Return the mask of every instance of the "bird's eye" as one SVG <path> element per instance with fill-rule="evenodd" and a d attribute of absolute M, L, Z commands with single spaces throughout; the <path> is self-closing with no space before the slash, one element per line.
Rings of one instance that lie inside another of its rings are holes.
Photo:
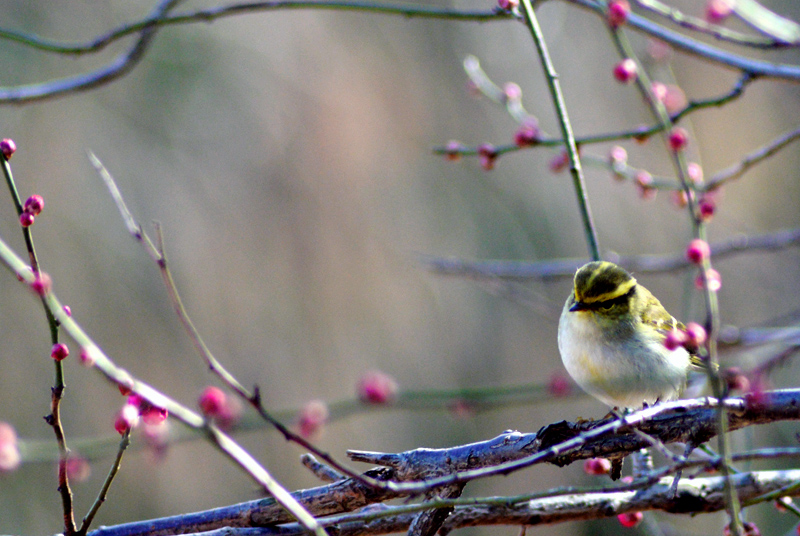
<path fill-rule="evenodd" d="M 602 312 L 609 312 L 613 308 L 613 304 L 609 304 L 611 303 L 603 305 L 598 306 L 598 310 Z"/>

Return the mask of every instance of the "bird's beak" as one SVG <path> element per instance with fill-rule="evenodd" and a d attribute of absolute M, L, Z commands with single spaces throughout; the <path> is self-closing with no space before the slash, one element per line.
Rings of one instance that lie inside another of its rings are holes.
<path fill-rule="evenodd" d="M 569 308 L 569 312 L 574 312 L 587 310 L 586 306 L 583 302 L 577 301 Z"/>

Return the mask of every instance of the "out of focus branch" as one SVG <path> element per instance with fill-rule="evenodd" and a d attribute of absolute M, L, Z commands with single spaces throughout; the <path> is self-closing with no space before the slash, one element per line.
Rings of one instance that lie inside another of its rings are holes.
<path fill-rule="evenodd" d="M 537 262 L 492 260 L 488 261 L 467 261 L 459 259 L 448 259 L 429 256 L 420 256 L 420 261 L 428 270 L 439 275 L 456 276 L 479 280 L 503 279 L 523 281 L 528 280 L 546 280 L 562 278 L 572 278 L 576 269 L 586 263 L 587 259 L 561 259 Z M 749 236 L 743 235 L 712 244 L 711 252 L 712 258 L 719 259 L 738 254 L 761 251 L 779 250 L 800 244 L 800 229 L 789 229 L 775 232 Z M 684 254 L 662 255 L 636 255 L 624 256 L 609 252 L 604 257 L 632 271 L 640 273 L 668 273 L 693 266 L 686 258 Z"/>

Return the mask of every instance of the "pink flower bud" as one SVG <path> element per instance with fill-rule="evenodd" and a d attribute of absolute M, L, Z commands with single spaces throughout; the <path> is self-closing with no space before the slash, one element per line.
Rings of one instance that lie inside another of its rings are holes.
<path fill-rule="evenodd" d="M 2 153 L 6 160 L 9 160 L 16 150 L 16 145 L 14 141 L 8 137 L 4 139 L 0 140 L 0 152 Z"/>
<path fill-rule="evenodd" d="M 705 241 L 700 239 L 693 239 L 689 244 L 686 251 L 686 258 L 691 262 L 698 265 L 702 264 L 705 260 L 709 258 L 711 253 L 709 244 Z"/>
<path fill-rule="evenodd" d="M 96 361 L 92 351 L 86 348 L 81 348 L 79 355 L 79 359 L 82 365 L 89 368 L 95 365 Z"/>
<path fill-rule="evenodd" d="M 31 195 L 25 202 L 23 207 L 25 212 L 28 212 L 36 216 L 40 214 L 44 207 L 44 201 L 41 195 Z"/>
<path fill-rule="evenodd" d="M 573 386 L 571 381 L 563 375 L 559 373 L 556 373 L 551 376 L 548 383 L 548 393 L 555 397 L 563 397 L 568 396 L 571 394 Z"/>
<path fill-rule="evenodd" d="M 694 184 L 698 184 L 703 182 L 703 169 L 698 163 L 694 162 L 687 163 L 687 178 L 690 182 Z"/>
<path fill-rule="evenodd" d="M 396 398 L 398 390 L 398 383 L 389 375 L 379 371 L 370 371 L 360 378 L 357 387 L 358 398 L 364 403 L 385 405 L 393 403 Z"/>
<path fill-rule="evenodd" d="M 626 513 L 620 514 L 617 516 L 618 520 L 623 527 L 629 528 L 633 528 L 641 522 L 643 518 L 643 512 L 628 512 Z"/>
<path fill-rule="evenodd" d="M 666 92 L 662 100 L 662 101 L 667 112 L 671 114 L 677 112 L 686 106 L 687 102 L 685 93 L 679 86 L 672 84 L 668 84 L 666 87 Z"/>
<path fill-rule="evenodd" d="M 121 435 L 123 435 L 138 425 L 139 419 L 138 409 L 136 407 L 126 403 L 119 412 L 118 412 L 114 422 L 114 429 Z"/>
<path fill-rule="evenodd" d="M 667 92 L 667 87 L 664 83 L 657 81 L 653 81 L 651 85 L 651 90 L 654 97 L 656 101 L 663 103 L 666 98 Z"/>
<path fill-rule="evenodd" d="M 207 386 L 204 390 L 199 398 L 198 403 L 202 411 L 206 416 L 213 417 L 221 415 L 228 402 L 228 398 L 225 392 L 219 388 L 214 386 Z"/>
<path fill-rule="evenodd" d="M 634 60 L 629 58 L 626 58 L 615 65 L 613 72 L 614 78 L 618 81 L 625 84 L 629 84 L 635 81 L 638 75 L 637 70 L 637 66 Z"/>
<path fill-rule="evenodd" d="M 67 477 L 73 482 L 81 483 L 87 480 L 91 474 L 91 468 L 88 460 L 80 456 L 74 455 L 70 455 L 65 462 L 65 466 Z"/>
<path fill-rule="evenodd" d="M 446 145 L 444 155 L 447 160 L 452 161 L 458 161 L 461 159 L 461 155 L 465 147 L 459 142 L 454 140 L 450 140 Z"/>
<path fill-rule="evenodd" d="M 695 322 L 689 322 L 686 326 L 685 332 L 687 337 L 687 345 L 697 349 L 706 342 L 707 338 L 706 330 L 699 324 Z"/>
<path fill-rule="evenodd" d="M 750 391 L 750 382 L 748 378 L 739 367 L 730 367 L 723 372 L 722 376 L 726 383 L 729 390 L 733 391 L 737 391 L 745 393 Z"/>
<path fill-rule="evenodd" d="M 712 198 L 704 197 L 699 200 L 697 207 L 698 211 L 698 216 L 701 221 L 706 222 L 710 221 L 714 214 L 716 210 L 716 205 Z"/>
<path fill-rule="evenodd" d="M 568 167 L 570 163 L 569 158 L 566 151 L 562 150 L 555 156 L 550 160 L 549 165 L 549 169 L 554 173 L 559 173 L 563 171 Z"/>
<path fill-rule="evenodd" d="M 642 199 L 649 200 L 655 198 L 657 190 L 653 185 L 653 178 L 651 174 L 644 170 L 639 170 L 634 175 L 633 179 L 639 194 Z"/>
<path fill-rule="evenodd" d="M 523 122 L 514 135 L 514 144 L 519 147 L 523 147 L 535 145 L 539 140 L 540 131 L 539 130 L 538 124 L 535 119 L 532 118 Z"/>
<path fill-rule="evenodd" d="M 166 420 L 168 416 L 168 412 L 165 408 L 161 408 L 149 405 L 148 407 L 141 411 L 141 416 L 144 423 L 148 425 L 156 425 L 160 424 Z"/>
<path fill-rule="evenodd" d="M 69 350 L 66 344 L 58 343 L 52 346 L 51 353 L 51 357 L 56 361 L 61 361 L 66 358 L 69 354 Z"/>
<path fill-rule="evenodd" d="M 44 296 L 45 294 L 49 293 L 52 287 L 52 280 L 48 274 L 43 272 L 38 272 L 40 273 L 35 274 L 35 278 L 31 285 L 31 289 L 40 296 Z"/>
<path fill-rule="evenodd" d="M 611 165 L 620 164 L 625 164 L 628 158 L 627 151 L 621 146 L 616 145 L 612 147 L 609 152 L 608 160 Z"/>
<path fill-rule="evenodd" d="M 495 164 L 498 154 L 496 149 L 493 145 L 486 143 L 488 144 L 481 144 L 478 148 L 478 152 L 480 163 L 483 168 L 488 171 L 494 169 Z"/>
<path fill-rule="evenodd" d="M 626 23 L 626 22 L 631 10 L 628 0 L 610 0 L 608 3 L 607 20 L 610 26 L 615 29 Z"/>
<path fill-rule="evenodd" d="M 13 426 L 6 422 L 0 421 L 0 445 L 9 444 L 15 444 L 19 441 L 15 430 Z"/>
<path fill-rule="evenodd" d="M 227 397 L 227 400 L 225 404 L 218 415 L 214 416 L 214 419 L 218 426 L 224 430 L 229 430 L 239 422 L 243 410 L 241 400 L 237 397 Z"/>
<path fill-rule="evenodd" d="M 670 132 L 668 138 L 669 145 L 672 150 L 676 152 L 684 149 L 687 145 L 689 140 L 689 135 L 685 128 L 679 127 L 674 127 Z"/>
<path fill-rule="evenodd" d="M 687 339 L 686 333 L 678 329 L 674 329 L 667 333 L 663 343 L 665 347 L 669 350 L 675 350 L 681 347 L 686 343 Z"/>
<path fill-rule="evenodd" d="M 735 0 L 709 0 L 706 5 L 706 10 L 705 14 L 707 22 L 715 23 L 719 23 L 731 15 L 733 10 L 733 4 Z"/>
<path fill-rule="evenodd" d="M 706 276 L 708 280 L 708 287 L 710 291 L 715 292 L 719 291 L 721 287 L 721 277 L 718 271 L 712 268 L 706 272 Z M 702 274 L 697 276 L 695 281 L 695 285 L 699 290 L 703 290 L 705 287 L 705 282 Z"/>
<path fill-rule="evenodd" d="M 0 422 L 0 473 L 10 472 L 18 468 L 21 463 L 21 455 L 19 451 L 17 434 L 13 426 L 5 422 Z"/>
<path fill-rule="evenodd" d="M 510 11 L 516 8 L 519 4 L 519 0 L 498 0 L 498 4 L 499 8 L 505 11 Z"/>
<path fill-rule="evenodd" d="M 29 227 L 34 223 L 35 219 L 34 215 L 28 212 L 22 212 L 19 217 L 20 225 L 25 228 Z"/>
<path fill-rule="evenodd" d="M 133 406 L 140 412 L 145 408 L 149 406 L 149 403 L 140 395 L 136 393 L 131 393 L 127 399 L 126 404 Z"/>
<path fill-rule="evenodd" d="M 522 96 L 522 91 L 519 85 L 513 82 L 508 82 L 503 86 L 503 91 L 506 101 L 519 101 Z"/>
<path fill-rule="evenodd" d="M 609 473 L 611 469 L 611 461 L 605 458 L 591 458 L 584 461 L 583 469 L 586 474 L 596 476 L 604 475 Z"/>
<path fill-rule="evenodd" d="M 306 403 L 301 410 L 296 420 L 296 427 L 300 435 L 305 438 L 310 438 L 316 436 L 320 431 L 328 419 L 329 413 L 327 405 L 322 400 L 313 400 Z"/>
<path fill-rule="evenodd" d="M 21 464 L 22 458 L 18 446 L 15 444 L 0 444 L 0 473 L 5 473 L 15 471 Z"/>

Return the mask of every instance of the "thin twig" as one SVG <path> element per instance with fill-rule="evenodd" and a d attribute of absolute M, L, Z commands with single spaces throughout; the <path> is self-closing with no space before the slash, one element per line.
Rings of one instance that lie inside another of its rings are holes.
<path fill-rule="evenodd" d="M 83 519 L 81 526 L 77 532 L 77 536 L 84 536 L 87 532 L 93 520 L 100 508 L 107 498 L 110 487 L 120 468 L 123 455 L 130 443 L 130 429 L 127 429 L 123 434 L 117 450 L 117 454 L 107 476 L 95 501 L 86 515 Z"/>
<path fill-rule="evenodd" d="M 89 73 L 59 79 L 36 84 L 12 87 L 0 88 L 0 104 L 21 104 L 48 99 L 76 92 L 84 91 L 104 85 L 129 73 L 142 58 L 146 50 L 155 36 L 156 28 L 152 26 L 146 26 L 139 32 L 139 37 L 132 47 L 109 64 Z M 150 17 L 158 18 L 164 16 L 179 0 L 161 0 Z"/>
<path fill-rule="evenodd" d="M 223 382 L 256 410 L 262 418 L 283 434 L 286 439 L 295 443 L 315 454 L 334 468 L 352 478 L 361 479 L 362 475 L 339 462 L 331 455 L 315 446 L 303 437 L 293 432 L 264 408 L 257 386 L 252 393 L 237 380 L 216 358 L 206 344 L 190 317 L 183 303 L 172 275 L 164 247 L 164 239 L 160 224 L 155 223 L 156 240 L 155 245 L 128 209 L 112 176 L 101 162 L 93 153 L 89 152 L 91 162 L 106 184 L 132 236 L 143 245 L 152 259 L 156 262 L 173 308 L 198 353 L 212 372 L 218 376 Z M 376 481 L 368 479 L 364 482 L 373 485 L 381 485 Z"/>
<path fill-rule="evenodd" d="M 754 48 L 771 49 L 776 49 L 793 46 L 792 44 L 770 37 L 747 35 L 704 20 L 686 14 L 674 7 L 666 5 L 656 0 L 636 0 L 637 5 L 668 19 L 672 22 L 682 27 L 693 31 L 711 36 L 719 40 Z"/>
<path fill-rule="evenodd" d="M 64 395 L 65 385 L 63 363 L 59 360 L 54 360 L 55 377 L 50 399 L 50 414 L 45 417 L 45 421 L 53 430 L 59 452 L 58 477 L 58 489 L 61 499 L 65 536 L 72 536 L 75 532 L 74 508 L 72 492 L 69 483 L 69 477 L 66 469 L 69 452 L 60 415 L 61 402 Z M 23 213 L 23 207 L 10 165 L 5 155 L 0 154 L 0 160 L 9 190 L 15 205 L 18 218 Z M 36 253 L 30 226 L 22 226 L 22 231 L 30 264 L 30 269 L 34 278 L 42 278 L 40 264 Z M 59 325 L 44 294 L 40 298 L 44 311 L 50 334 L 51 344 L 56 345 L 59 341 Z"/>
<path fill-rule="evenodd" d="M 800 139 L 800 127 L 788 133 L 782 135 L 769 142 L 769 143 L 746 155 L 738 162 L 727 168 L 714 174 L 704 186 L 705 191 L 709 191 L 718 188 L 724 184 L 741 176 L 755 165 L 760 163 L 795 141 Z"/>
<path fill-rule="evenodd" d="M 589 255 L 593 260 L 600 260 L 600 252 L 596 229 L 592 217 L 585 185 L 585 180 L 582 169 L 578 149 L 573 132 L 566 105 L 555 68 L 550 56 L 542 31 L 530 0 L 522 0 L 521 5 L 528 28 L 533 38 L 542 67 L 545 71 L 546 79 L 559 122 L 562 136 L 565 142 L 565 149 L 569 158 L 571 175 L 586 238 Z"/>
<path fill-rule="evenodd" d="M 244 470 L 250 477 L 267 491 L 288 511 L 299 520 L 306 530 L 314 532 L 318 536 L 326 536 L 325 531 L 313 516 L 308 513 L 272 476 L 255 458 L 212 423 L 208 422 L 198 414 L 142 381 L 136 379 L 126 370 L 118 366 L 108 357 L 75 320 L 64 311 L 63 306 L 52 291 L 44 295 L 60 326 L 84 351 L 93 358 L 98 371 L 115 384 L 125 387 L 136 393 L 153 406 L 167 410 L 169 414 L 190 427 L 203 432 L 216 447 Z M 14 272 L 21 281 L 29 285 L 34 284 L 35 278 L 24 263 L 4 241 L 0 238 L 0 260 Z"/>

